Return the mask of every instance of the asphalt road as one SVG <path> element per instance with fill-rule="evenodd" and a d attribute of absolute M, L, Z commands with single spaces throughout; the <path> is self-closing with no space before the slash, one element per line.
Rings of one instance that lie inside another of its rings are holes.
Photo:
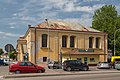
<path fill-rule="evenodd" d="M 0 80 L 119 80 L 120 78 L 120 73 L 110 73 L 104 74 L 100 73 L 102 74 L 91 74 L 87 75 L 89 74 L 79 75 L 72 75 L 58 76 L 51 76 L 37 77 L 29 77 L 23 78 L 25 77 L 21 78 L 17 78 L 3 79 Z"/>
<path fill-rule="evenodd" d="M 9 74 L 9 70 L 8 72 L 9 69 L 9 66 L 0 66 L 0 76 L 4 75 Z"/>

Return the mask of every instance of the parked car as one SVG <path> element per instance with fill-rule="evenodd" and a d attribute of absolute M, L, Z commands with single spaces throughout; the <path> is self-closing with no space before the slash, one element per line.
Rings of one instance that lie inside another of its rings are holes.
<path fill-rule="evenodd" d="M 88 71 L 89 70 L 89 66 L 88 65 L 83 63 L 79 60 L 67 60 L 63 62 L 63 70 L 65 71 L 69 71 L 77 69 L 80 70 Z"/>
<path fill-rule="evenodd" d="M 97 68 L 100 69 L 110 69 L 112 67 L 110 63 L 106 62 L 100 62 L 97 64 Z"/>
<path fill-rule="evenodd" d="M 14 64 L 10 65 L 9 72 L 15 72 L 16 74 L 23 73 L 41 73 L 45 72 L 45 69 L 41 66 L 36 65 L 28 61 L 19 61 L 21 62 L 17 62 L 17 64 Z"/>
<path fill-rule="evenodd" d="M 4 65 L 4 63 L 3 58 L 0 58 L 0 65 Z"/>
<path fill-rule="evenodd" d="M 116 62 L 115 65 L 115 69 L 120 70 L 120 62 Z"/>
<path fill-rule="evenodd" d="M 0 65 L 2 65 L 7 66 L 9 63 L 9 58 L 0 58 Z"/>
<path fill-rule="evenodd" d="M 58 62 L 54 61 L 55 62 L 49 62 L 48 64 L 48 68 L 51 69 L 62 69 L 62 65 Z"/>

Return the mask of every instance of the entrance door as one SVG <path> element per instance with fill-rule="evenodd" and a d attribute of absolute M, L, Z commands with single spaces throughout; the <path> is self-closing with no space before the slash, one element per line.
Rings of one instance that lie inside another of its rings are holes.
<path fill-rule="evenodd" d="M 88 58 L 86 57 L 84 57 L 84 63 L 87 64 L 87 62 Z"/>

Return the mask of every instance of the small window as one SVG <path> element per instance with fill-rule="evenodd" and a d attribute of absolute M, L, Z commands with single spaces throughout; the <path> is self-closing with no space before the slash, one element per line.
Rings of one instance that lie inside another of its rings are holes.
<path fill-rule="evenodd" d="M 47 57 L 43 57 L 43 62 L 47 62 Z"/>
<path fill-rule="evenodd" d="M 94 58 L 90 58 L 90 62 L 95 62 L 95 59 Z"/>

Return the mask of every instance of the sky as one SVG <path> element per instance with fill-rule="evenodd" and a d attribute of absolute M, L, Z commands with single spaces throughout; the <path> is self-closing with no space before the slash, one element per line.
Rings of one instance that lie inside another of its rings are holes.
<path fill-rule="evenodd" d="M 3 48 L 4 51 L 4 46 L 7 44 L 12 44 L 16 49 L 17 40 L 20 36 L 24 36 L 25 32 L 27 31 L 28 27 L 29 24 L 33 26 L 34 26 L 41 23 L 45 21 L 45 19 L 52 20 L 62 20 L 72 22 L 76 22 L 82 24 L 83 26 L 90 27 L 92 24 L 92 17 L 94 14 L 94 12 L 95 10 L 100 8 L 105 5 L 112 5 L 116 6 L 116 10 L 118 11 L 118 14 L 120 14 L 120 0 L 0 0 L 0 48 Z"/>

